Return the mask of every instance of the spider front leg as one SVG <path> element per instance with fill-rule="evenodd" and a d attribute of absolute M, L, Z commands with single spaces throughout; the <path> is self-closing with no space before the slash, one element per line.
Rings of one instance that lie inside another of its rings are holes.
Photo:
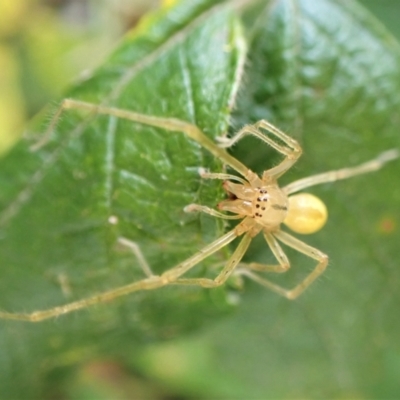
<path fill-rule="evenodd" d="M 253 125 L 247 125 L 244 127 L 231 138 L 218 138 L 221 147 L 225 148 L 230 147 L 237 142 L 242 139 L 247 135 L 255 136 L 285 156 L 285 158 L 279 165 L 264 172 L 263 177 L 264 182 L 271 178 L 273 179 L 277 179 L 289 169 L 298 159 L 302 153 L 301 147 L 297 141 L 286 134 L 267 121 L 265 120 L 261 120 Z M 281 143 L 265 134 L 262 130 L 264 130 L 270 133 L 283 143 Z"/>
<path fill-rule="evenodd" d="M 64 99 L 52 119 L 42 139 L 37 143 L 31 147 L 32 151 L 36 151 L 47 143 L 58 121 L 65 110 L 73 109 L 86 111 L 94 115 L 99 114 L 112 116 L 132 121 L 141 124 L 160 128 L 169 131 L 181 132 L 191 139 L 195 141 L 224 163 L 236 171 L 250 181 L 261 181 L 254 172 L 250 171 L 247 167 L 234 157 L 230 155 L 205 135 L 197 126 L 185 121 L 173 118 L 160 117 L 138 113 L 129 110 L 105 106 L 72 99 Z"/>
<path fill-rule="evenodd" d="M 295 299 L 325 271 L 328 263 L 328 256 L 316 249 L 297 239 L 291 235 L 282 231 L 274 232 L 274 236 L 279 240 L 288 246 L 304 254 L 309 257 L 318 261 L 318 263 L 312 272 L 299 284 L 292 289 L 286 289 L 266 279 L 262 278 L 248 269 L 242 269 L 237 273 L 246 276 L 260 284 L 285 297 L 289 299 Z"/>

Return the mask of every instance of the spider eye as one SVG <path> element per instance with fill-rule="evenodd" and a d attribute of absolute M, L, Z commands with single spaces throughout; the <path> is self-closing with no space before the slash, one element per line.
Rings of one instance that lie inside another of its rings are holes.
<path fill-rule="evenodd" d="M 323 227 L 327 220 L 328 213 L 325 204 L 317 197 L 308 193 L 301 193 L 289 197 L 289 204 L 288 213 L 284 221 L 284 222 L 292 231 L 302 234 L 310 234 L 319 230 Z"/>

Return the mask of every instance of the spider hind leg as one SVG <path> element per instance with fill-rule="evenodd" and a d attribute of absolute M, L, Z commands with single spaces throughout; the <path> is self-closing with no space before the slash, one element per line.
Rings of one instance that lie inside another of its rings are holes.
<path fill-rule="evenodd" d="M 328 262 L 328 256 L 317 249 L 310 246 L 289 234 L 283 231 L 274 232 L 274 236 L 280 241 L 288 246 L 309 257 L 318 261 L 318 263 L 314 269 L 297 285 L 291 289 L 284 288 L 260 276 L 252 271 L 248 268 L 243 268 L 237 271 L 238 274 L 245 276 L 281 295 L 289 299 L 295 299 L 305 291 L 326 269 Z M 281 266 L 285 268 L 284 261 L 287 257 L 284 254 L 279 256 L 278 260 Z M 271 248 L 275 255 L 279 254 L 276 249 Z M 265 269 L 271 271 L 267 265 Z M 276 272 L 280 271 L 272 271 Z"/>

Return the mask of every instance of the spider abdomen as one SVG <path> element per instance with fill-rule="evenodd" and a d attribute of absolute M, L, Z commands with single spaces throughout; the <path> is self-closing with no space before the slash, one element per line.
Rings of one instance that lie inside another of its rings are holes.
<path fill-rule="evenodd" d="M 293 195 L 289 197 L 289 212 L 284 222 L 292 231 L 302 234 L 311 234 L 321 229 L 326 223 L 328 215 L 327 209 L 324 203 L 317 197 L 309 193 L 298 193 L 300 194 Z"/>

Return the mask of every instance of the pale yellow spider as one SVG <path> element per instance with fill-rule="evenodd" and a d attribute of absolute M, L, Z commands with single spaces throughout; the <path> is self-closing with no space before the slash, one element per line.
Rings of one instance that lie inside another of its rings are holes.
<path fill-rule="evenodd" d="M 0 318 L 30 321 L 34 322 L 61 315 L 96 304 L 105 302 L 136 291 L 156 289 L 171 284 L 198 285 L 204 288 L 212 288 L 224 284 L 233 272 L 247 277 L 290 299 L 296 299 L 325 269 L 328 262 L 327 255 L 281 230 L 282 223 L 297 233 L 308 234 L 318 231 L 327 221 L 327 211 L 323 202 L 313 195 L 306 193 L 291 195 L 306 188 L 327 182 L 331 182 L 380 169 L 385 163 L 399 157 L 399 152 L 395 149 L 384 152 L 374 159 L 358 166 L 323 173 L 298 180 L 282 188 L 276 182 L 300 157 L 302 150 L 297 141 L 287 135 L 265 120 L 246 126 L 230 139 L 221 139 L 219 146 L 208 138 L 198 127 L 187 122 L 171 118 L 163 118 L 135 113 L 131 111 L 97 105 L 70 99 L 65 99 L 54 117 L 44 138 L 35 148 L 41 147 L 46 143 L 61 113 L 67 109 L 79 109 L 126 119 L 142 124 L 158 127 L 168 131 L 182 132 L 205 148 L 242 177 L 229 174 L 200 171 L 202 178 L 224 180 L 224 188 L 232 196 L 218 205 L 219 210 L 230 212 L 236 215 L 228 215 L 201 205 L 192 204 L 186 207 L 186 211 L 200 211 L 223 219 L 243 219 L 236 227 L 202 249 L 189 258 L 168 270 L 160 275 L 154 275 L 136 244 L 125 238 L 119 238 L 120 243 L 130 248 L 136 256 L 146 276 L 144 279 L 86 298 L 60 306 L 30 313 L 12 313 L 0 311 Z M 224 148 L 229 147 L 247 135 L 253 135 L 269 145 L 285 156 L 284 160 L 278 165 L 264 172 L 261 178 L 235 158 L 228 154 Z M 317 261 L 316 267 L 305 279 L 292 289 L 287 290 L 257 275 L 254 271 L 283 272 L 290 268 L 290 263 L 279 242 L 284 244 Z M 230 243 L 239 236 L 243 236 L 235 250 L 215 279 L 201 278 L 180 278 L 188 271 L 200 262 Z M 279 263 L 277 265 L 247 264 L 240 263 L 253 238 L 261 232 Z M 110 216 L 110 223 L 117 223 L 117 217 Z"/>

